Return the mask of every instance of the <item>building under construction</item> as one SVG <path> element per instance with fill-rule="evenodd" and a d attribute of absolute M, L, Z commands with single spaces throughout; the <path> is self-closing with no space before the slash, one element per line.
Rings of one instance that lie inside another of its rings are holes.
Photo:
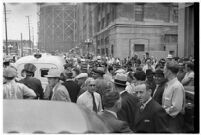
<path fill-rule="evenodd" d="M 46 3 L 45 4 L 41 3 L 42 4 L 38 4 L 39 8 L 39 20 L 38 27 L 39 31 L 38 48 L 41 50 L 48 52 L 56 52 L 54 51 L 62 52 L 66 52 L 75 46 L 76 42 L 75 43 L 76 39 L 75 40 L 76 34 L 75 30 L 76 28 L 76 22 L 75 17 L 76 17 L 75 13 L 76 5 L 74 4 L 67 3 L 63 3 L 57 4 L 59 3 L 54 3 L 50 4 Z"/>

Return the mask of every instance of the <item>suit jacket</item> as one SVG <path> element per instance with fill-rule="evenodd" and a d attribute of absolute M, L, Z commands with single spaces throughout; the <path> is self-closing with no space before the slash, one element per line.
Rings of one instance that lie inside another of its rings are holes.
<path fill-rule="evenodd" d="M 169 132 L 168 129 L 168 116 L 165 111 L 161 106 L 161 105 L 156 102 L 155 100 L 151 99 L 150 101 L 146 106 L 142 112 L 140 112 L 140 107 L 138 107 L 135 117 L 135 132 L 142 133 L 165 133 Z"/>
<path fill-rule="evenodd" d="M 131 130 L 126 122 L 119 120 L 111 113 L 107 111 L 103 110 L 105 111 L 99 112 L 99 115 L 100 117 L 110 130 L 112 134 L 113 133 L 132 133 L 133 131 Z"/>
<path fill-rule="evenodd" d="M 37 96 L 36 98 L 44 99 L 43 98 L 43 94 L 44 96 L 42 85 L 40 80 L 36 78 L 32 77 L 27 77 L 23 79 L 18 82 L 22 83 L 28 87 L 32 89 L 33 89 Z"/>
<path fill-rule="evenodd" d="M 121 94 L 122 101 L 122 105 L 121 109 L 117 112 L 118 119 L 123 121 L 127 122 L 131 130 L 134 131 L 135 114 L 136 112 L 138 100 L 137 97 L 134 96 L 130 94 L 126 91 Z"/>
<path fill-rule="evenodd" d="M 166 82 L 168 81 L 164 80 L 164 82 L 158 86 L 158 88 L 154 90 L 156 91 L 154 95 L 153 94 L 153 99 L 159 103 L 161 106 L 162 104 L 162 98 L 164 91 Z"/>
<path fill-rule="evenodd" d="M 64 87 L 60 82 L 57 84 L 56 84 L 55 88 L 53 88 L 54 91 L 52 95 L 51 100 L 62 101 L 71 102 L 71 100 L 68 92 L 66 88 L 65 89 L 65 85 Z"/>
<path fill-rule="evenodd" d="M 68 91 L 72 102 L 76 103 L 78 96 L 78 95 L 80 91 L 80 87 L 72 80 L 67 80 L 69 81 L 64 81 L 66 82 L 62 83 L 66 88 Z"/>

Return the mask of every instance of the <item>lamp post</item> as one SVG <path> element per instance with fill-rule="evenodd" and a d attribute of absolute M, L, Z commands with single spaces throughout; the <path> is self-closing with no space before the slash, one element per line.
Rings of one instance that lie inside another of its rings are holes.
<path fill-rule="evenodd" d="M 88 53 L 87 51 L 88 58 L 89 56 L 89 47 L 92 42 L 92 40 L 90 39 L 86 39 L 85 42 L 87 45 Z"/>

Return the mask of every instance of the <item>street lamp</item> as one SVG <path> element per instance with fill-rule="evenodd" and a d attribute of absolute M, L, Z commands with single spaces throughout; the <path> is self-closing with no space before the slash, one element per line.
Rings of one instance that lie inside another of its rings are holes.
<path fill-rule="evenodd" d="M 89 56 L 89 46 L 93 41 L 90 39 L 86 39 L 85 42 L 87 44 L 88 52 L 88 58 Z"/>
<path fill-rule="evenodd" d="M 8 44 L 8 47 L 10 51 L 10 56 L 11 54 L 11 48 L 12 48 L 14 47 L 10 44 L 9 46 Z"/>

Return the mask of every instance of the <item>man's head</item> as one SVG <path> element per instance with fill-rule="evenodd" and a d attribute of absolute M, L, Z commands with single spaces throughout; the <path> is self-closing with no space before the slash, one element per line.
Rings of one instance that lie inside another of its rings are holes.
<path fill-rule="evenodd" d="M 185 69 L 187 72 L 192 71 L 194 71 L 194 64 L 191 62 L 187 62 L 185 65 Z"/>
<path fill-rule="evenodd" d="M 61 74 L 58 69 L 50 69 L 48 73 L 49 74 L 45 76 L 48 78 L 48 82 L 51 88 L 52 87 L 53 87 L 59 82 L 60 78 L 60 74 Z"/>
<path fill-rule="evenodd" d="M 153 71 L 151 69 L 147 69 L 146 72 L 146 77 L 148 81 L 153 81 Z"/>
<path fill-rule="evenodd" d="M 95 79 L 99 78 L 103 78 L 103 76 L 105 73 L 105 69 L 102 67 L 97 67 L 97 69 L 94 69 L 93 72 L 92 77 Z"/>
<path fill-rule="evenodd" d="M 31 63 L 28 63 L 24 65 L 24 69 L 26 72 L 26 76 L 34 76 L 34 74 L 36 70 L 36 66 L 35 65 Z"/>
<path fill-rule="evenodd" d="M 165 78 L 167 78 L 167 79 L 173 76 L 176 76 L 179 70 L 179 67 L 177 62 L 173 61 L 169 61 L 165 64 L 164 71 Z"/>
<path fill-rule="evenodd" d="M 3 70 L 3 75 L 4 79 L 9 80 L 7 81 L 12 80 L 17 76 L 17 69 L 15 67 L 9 66 L 7 67 Z"/>
<path fill-rule="evenodd" d="M 88 77 L 88 74 L 86 73 L 80 73 L 80 74 L 75 77 L 75 78 L 77 81 L 79 86 L 80 86 L 85 82 Z"/>
<path fill-rule="evenodd" d="M 114 85 L 115 87 L 118 91 L 122 91 L 125 90 L 127 79 L 127 75 L 122 73 L 117 73 L 115 77 L 113 83 L 114 81 Z"/>
<path fill-rule="evenodd" d="M 120 95 L 117 91 L 115 91 L 112 90 L 108 92 L 103 95 L 102 100 L 103 105 L 105 109 L 107 109 L 111 110 L 115 112 L 118 112 L 121 108 L 122 104 L 121 101 L 122 103 Z"/>
<path fill-rule="evenodd" d="M 88 78 L 85 82 L 86 85 L 89 92 L 92 93 L 96 91 L 96 89 L 95 80 L 92 78 Z"/>
<path fill-rule="evenodd" d="M 148 84 L 144 82 L 143 82 L 139 84 L 135 87 L 135 89 L 136 95 L 139 100 L 141 103 L 145 103 L 151 96 L 152 90 L 151 91 L 151 86 Z"/>
<path fill-rule="evenodd" d="M 165 79 L 164 76 L 163 70 L 159 69 L 157 70 L 156 70 L 154 75 L 155 83 L 157 84 L 161 84 L 164 80 Z"/>

